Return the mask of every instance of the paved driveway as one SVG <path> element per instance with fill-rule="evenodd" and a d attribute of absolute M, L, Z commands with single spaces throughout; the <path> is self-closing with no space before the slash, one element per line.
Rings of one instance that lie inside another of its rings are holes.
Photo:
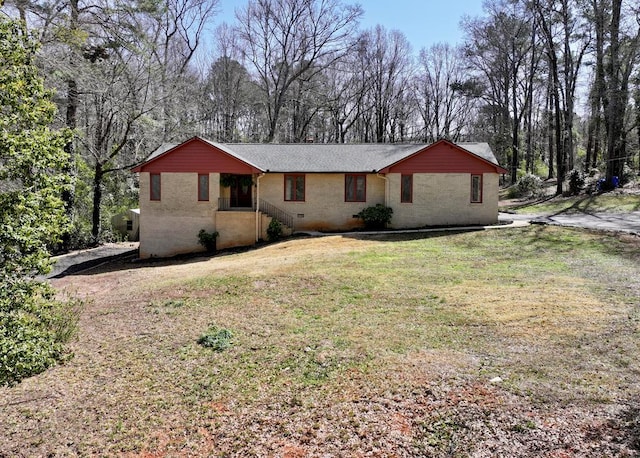
<path fill-rule="evenodd" d="M 137 254 L 138 242 L 125 242 L 123 243 L 110 243 L 95 248 L 77 251 L 64 255 L 53 257 L 54 264 L 52 271 L 46 276 L 49 278 L 62 277 L 69 274 L 75 273 L 114 259 L 125 256 Z"/>
<path fill-rule="evenodd" d="M 599 230 L 626 232 L 640 235 L 640 211 L 621 213 L 596 212 L 594 213 L 562 213 L 547 215 L 525 215 L 500 213 L 500 220 L 519 220 L 530 221 L 535 224 L 547 224 L 585 228 Z"/>

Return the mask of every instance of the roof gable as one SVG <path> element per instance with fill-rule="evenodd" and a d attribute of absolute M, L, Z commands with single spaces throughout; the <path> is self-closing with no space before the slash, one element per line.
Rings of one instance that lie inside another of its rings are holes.
<path fill-rule="evenodd" d="M 248 162 L 244 161 L 228 151 L 221 145 L 217 145 L 197 137 L 193 138 L 176 146 L 166 145 L 157 150 L 142 164 L 131 170 L 135 172 L 144 172 L 159 173 L 164 172 L 187 173 L 210 173 L 214 172 L 223 173 L 248 174 L 260 172 L 261 170 Z"/>
<path fill-rule="evenodd" d="M 445 140 L 440 140 L 433 144 L 426 146 L 419 151 L 384 168 L 381 172 L 386 173 L 488 173 L 506 173 L 506 170 L 498 165 L 487 143 L 467 143 L 455 144 Z"/>

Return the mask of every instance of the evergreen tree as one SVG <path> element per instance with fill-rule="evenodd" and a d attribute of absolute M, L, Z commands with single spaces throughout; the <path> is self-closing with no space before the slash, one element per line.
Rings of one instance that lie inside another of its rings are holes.
<path fill-rule="evenodd" d="M 63 171 L 68 160 L 64 147 L 69 139 L 69 132 L 50 130 L 56 109 L 34 63 L 37 43 L 27 35 L 22 23 L 8 20 L 0 14 L 0 385 L 18 382 L 23 378 L 42 371 L 64 356 L 63 343 L 69 338 L 74 326 L 70 304 L 56 301 L 52 287 L 47 283 L 37 280 L 37 276 L 47 273 L 50 268 L 48 247 L 59 240 L 66 226 L 64 206 L 60 196 L 69 182 Z"/>

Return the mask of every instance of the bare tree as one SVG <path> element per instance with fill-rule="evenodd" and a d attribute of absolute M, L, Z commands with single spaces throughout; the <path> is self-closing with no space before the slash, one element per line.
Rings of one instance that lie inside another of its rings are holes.
<path fill-rule="evenodd" d="M 605 141 L 602 137 L 602 131 L 603 117 L 602 108 L 605 95 L 604 63 L 605 55 L 606 24 L 610 19 L 610 11 L 606 6 L 611 3 L 607 0 L 592 0 L 590 4 L 590 9 L 586 9 L 585 13 L 587 20 L 591 23 L 591 27 L 594 37 L 592 53 L 594 58 L 594 69 L 589 97 L 590 118 L 588 123 L 586 157 L 585 162 L 585 170 L 596 167 L 598 158 Z"/>
<path fill-rule="evenodd" d="M 106 4 L 94 18 L 98 28 L 94 39 L 104 48 L 109 50 L 107 59 L 93 59 L 91 78 L 87 83 L 84 111 L 86 121 L 81 139 L 87 161 L 93 169 L 93 182 L 92 237 L 96 242 L 101 232 L 101 212 L 103 180 L 106 175 L 130 167 L 142 159 L 138 145 L 143 144 L 149 148 L 152 141 L 165 142 L 180 136 L 185 127 L 195 122 L 191 109 L 184 101 L 189 99 L 188 90 L 196 80 L 190 64 L 201 41 L 205 23 L 213 13 L 218 0 L 171 0 L 163 6 L 159 4 L 122 5 L 115 10 Z"/>
<path fill-rule="evenodd" d="M 640 71 L 639 71 L 634 80 L 634 84 L 635 88 L 633 92 L 634 103 L 635 109 L 635 126 L 637 138 L 637 168 L 637 172 L 640 176 Z"/>
<path fill-rule="evenodd" d="M 94 65 L 101 68 L 94 70 L 92 83 L 85 88 L 83 102 L 84 127 L 80 141 L 85 153 L 85 159 L 93 171 L 92 192 L 92 235 L 94 242 L 97 242 L 101 232 L 101 208 L 105 175 L 129 167 L 143 157 L 131 150 L 130 140 L 134 131 L 135 123 L 150 110 L 149 99 L 149 75 L 147 69 L 136 66 L 131 62 L 122 62 L 126 65 L 116 66 L 109 62 L 98 62 Z"/>
<path fill-rule="evenodd" d="M 183 116 L 184 96 L 189 87 L 188 78 L 189 67 L 203 39 L 205 26 L 215 12 L 219 0 L 168 0 L 164 3 L 142 3 L 141 8 L 127 19 L 140 35 L 141 44 L 140 49 L 152 56 L 149 65 L 156 67 L 157 76 L 157 98 L 162 101 L 157 119 L 162 125 L 162 141 L 169 141 L 184 134 L 185 120 Z M 124 30 L 115 24 L 114 30 Z"/>
<path fill-rule="evenodd" d="M 316 117 L 326 106 L 326 77 L 324 72 L 308 72 L 313 76 L 307 77 L 300 77 L 292 84 L 284 108 L 286 115 L 286 127 L 282 135 L 285 141 L 298 142 L 305 142 L 314 138 L 310 131 L 313 122 Z"/>
<path fill-rule="evenodd" d="M 545 43 L 545 50 L 549 64 L 548 70 L 551 78 L 555 133 L 556 163 L 557 169 L 557 183 L 556 194 L 563 194 L 563 182 L 568 168 L 573 166 L 574 149 L 573 130 L 575 113 L 574 109 L 578 77 L 584 55 L 589 44 L 588 37 L 585 33 L 584 26 L 575 10 L 575 5 L 568 0 L 534 0 L 532 7 L 540 26 L 540 30 Z"/>
<path fill-rule="evenodd" d="M 249 97 L 249 87 L 252 83 L 247 69 L 240 62 L 241 58 L 233 29 L 225 23 L 215 29 L 214 37 L 217 56 L 209 69 L 204 82 L 204 95 L 201 99 L 201 114 L 202 133 L 219 141 L 226 142 L 239 141 L 238 125 L 239 118 L 248 111 Z"/>
<path fill-rule="evenodd" d="M 64 123 L 77 134 L 73 143 L 69 143 L 66 148 L 73 158 L 68 167 L 70 173 L 76 164 L 89 165 L 93 175 L 86 187 L 78 182 L 78 189 L 91 190 L 93 206 L 91 212 L 92 240 L 97 241 L 100 234 L 102 194 L 105 176 L 132 165 L 140 159 L 138 147 L 148 138 L 169 139 L 190 120 L 189 107 L 183 103 L 194 77 L 190 64 L 202 39 L 204 26 L 214 11 L 217 0 L 169 0 L 164 3 L 130 0 L 115 3 L 105 0 L 87 3 L 83 0 L 39 0 L 30 2 L 18 0 L 18 14 L 29 18 L 34 28 L 39 28 L 44 47 L 40 62 L 47 69 L 48 83 L 58 88 L 58 102 L 65 116 Z M 69 193 L 64 196 L 68 207 L 78 209 L 84 204 L 74 200 L 86 198 Z"/>
<path fill-rule="evenodd" d="M 237 123 L 244 110 L 246 103 L 247 86 L 250 82 L 247 70 L 236 60 L 229 56 L 221 56 L 212 63 L 205 84 L 205 96 L 203 100 L 204 120 L 207 125 L 204 132 L 207 135 L 212 135 L 216 140 L 224 142 L 238 141 Z"/>
<path fill-rule="evenodd" d="M 334 64 L 325 71 L 327 78 L 327 103 L 328 109 L 331 114 L 334 140 L 339 143 L 345 143 L 348 133 L 359 120 L 364 112 L 372 107 L 366 105 L 367 93 L 370 87 L 370 76 L 369 61 L 366 56 L 366 41 L 360 37 L 357 46 L 352 53 Z"/>
<path fill-rule="evenodd" d="M 344 5 L 338 0 L 250 0 L 245 8 L 237 11 L 239 37 L 243 44 L 245 56 L 255 69 L 258 82 L 262 95 L 268 122 L 266 141 L 271 142 L 275 137 L 281 112 L 293 83 L 303 77 L 309 79 L 344 56 L 353 47 L 353 38 L 362 10 L 359 6 Z"/>
<path fill-rule="evenodd" d="M 373 139 L 376 143 L 382 143 L 389 140 L 389 129 L 392 115 L 396 104 L 401 103 L 401 97 L 409 83 L 412 63 L 411 58 L 411 47 L 404 34 L 397 30 L 387 31 L 382 25 L 377 25 L 375 28 L 366 32 L 363 38 L 366 51 L 365 56 L 368 61 L 369 81 L 369 91 L 370 103 L 372 107 Z M 364 141 L 369 141 L 365 136 Z"/>
<path fill-rule="evenodd" d="M 431 142 L 441 138 L 445 138 L 454 141 L 459 141 L 462 133 L 475 113 L 474 103 L 480 95 L 481 86 L 477 81 L 467 76 L 467 71 L 461 50 L 444 43 L 438 43 L 427 49 L 421 49 L 419 56 L 419 68 L 415 80 L 415 86 L 416 104 L 422 120 L 424 141 Z"/>
<path fill-rule="evenodd" d="M 629 85 L 631 73 L 638 59 L 640 44 L 640 29 L 637 23 L 625 31 L 625 22 L 623 18 L 622 0 L 612 0 L 610 21 L 608 25 L 609 39 L 609 48 L 606 54 L 607 62 L 604 69 L 605 95 L 603 102 L 607 144 L 607 160 L 606 175 L 608 184 L 612 184 L 615 176 L 622 178 L 626 159 L 627 128 L 626 116 L 629 97 Z"/>
<path fill-rule="evenodd" d="M 484 95 L 486 102 L 495 108 L 491 110 L 497 115 L 494 143 L 500 156 L 505 156 L 509 152 L 511 182 L 515 183 L 521 159 L 525 156 L 521 153 L 521 127 L 524 118 L 531 126 L 530 120 L 535 79 L 540 59 L 537 49 L 536 23 L 530 19 L 531 13 L 525 9 L 523 2 L 516 0 L 495 0 L 484 5 L 489 14 L 485 19 L 467 20 L 465 24 L 469 38 L 466 48 L 466 52 L 470 65 L 487 84 L 487 90 Z M 530 155 L 532 134 L 527 135 L 527 151 Z"/>

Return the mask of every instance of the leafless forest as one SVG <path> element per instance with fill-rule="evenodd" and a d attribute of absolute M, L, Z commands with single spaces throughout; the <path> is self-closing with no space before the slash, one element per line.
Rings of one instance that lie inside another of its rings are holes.
<path fill-rule="evenodd" d="M 162 143 L 182 141 L 196 134 L 220 142 L 430 142 L 443 137 L 455 141 L 489 141 L 501 163 L 510 170 L 509 182 L 526 172 L 557 179 L 557 193 L 562 193 L 563 179 L 573 168 L 588 171 L 597 168 L 608 178 L 629 176 L 638 172 L 640 107 L 640 7 L 636 2 L 617 0 L 487 0 L 482 17 L 460 17 L 466 40 L 459 46 L 441 42 L 427 49 L 413 49 L 401 30 L 388 30 L 381 26 L 363 30 L 359 24 L 364 7 L 335 0 L 249 0 L 235 12 L 235 21 L 214 27 L 218 0 L 6 0 L 0 13 L 23 19 L 42 44 L 37 64 L 56 93 L 60 125 L 73 129 L 77 135 L 66 147 L 73 159 L 68 170 L 75 178 L 75 187 L 64 196 L 75 227 L 70 244 L 82 244 L 108 236 L 108 217 L 137 202 L 135 177 L 128 170 Z"/>

